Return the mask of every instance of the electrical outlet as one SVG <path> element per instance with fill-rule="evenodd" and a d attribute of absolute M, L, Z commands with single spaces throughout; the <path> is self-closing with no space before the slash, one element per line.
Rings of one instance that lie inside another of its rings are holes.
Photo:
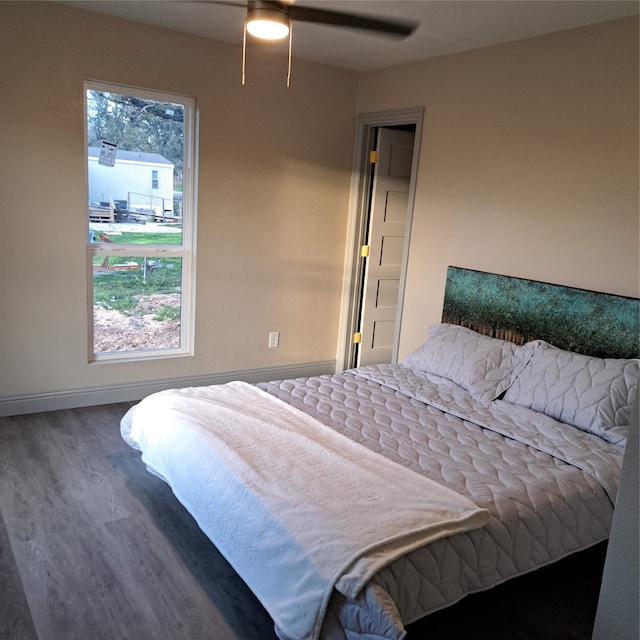
<path fill-rule="evenodd" d="M 279 347 L 279 332 L 275 331 L 277 332 L 270 332 L 269 335 L 268 347 L 271 348 L 275 348 Z"/>

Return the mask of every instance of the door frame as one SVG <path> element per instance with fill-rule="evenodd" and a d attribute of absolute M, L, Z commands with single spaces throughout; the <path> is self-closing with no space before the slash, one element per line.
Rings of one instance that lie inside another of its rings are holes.
<path fill-rule="evenodd" d="M 351 186 L 341 311 L 336 367 L 337 372 L 355 366 L 355 350 L 353 342 L 353 335 L 357 330 L 362 284 L 362 275 L 360 248 L 365 242 L 364 234 L 371 183 L 371 174 L 369 162 L 369 152 L 373 149 L 376 129 L 401 125 L 415 125 L 414 152 L 412 162 L 406 225 L 397 309 L 394 331 L 392 362 L 397 362 L 410 239 L 424 114 L 424 107 L 411 109 L 360 114 L 358 117 Z"/>

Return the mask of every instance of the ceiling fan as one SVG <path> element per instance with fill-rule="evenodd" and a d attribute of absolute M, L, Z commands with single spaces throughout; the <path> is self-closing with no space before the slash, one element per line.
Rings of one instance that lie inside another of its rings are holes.
<path fill-rule="evenodd" d="M 295 5 L 293 0 L 249 0 L 245 3 L 231 0 L 204 0 L 215 4 L 246 8 L 246 15 L 244 26 L 242 66 L 242 84 L 245 85 L 246 39 L 247 33 L 256 38 L 268 40 L 279 40 L 289 37 L 289 57 L 287 81 L 289 87 L 291 68 L 292 22 L 296 21 L 369 31 L 375 34 L 399 38 L 404 38 L 412 34 L 419 25 L 403 21 L 399 21 L 349 13 L 327 9 Z"/>

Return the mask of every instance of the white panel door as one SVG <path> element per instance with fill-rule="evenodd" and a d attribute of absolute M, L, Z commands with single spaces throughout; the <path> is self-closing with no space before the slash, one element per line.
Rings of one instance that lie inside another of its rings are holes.
<path fill-rule="evenodd" d="M 378 160 L 375 166 L 372 188 L 368 239 L 369 255 L 366 259 L 360 327 L 361 341 L 358 353 L 358 365 L 364 365 L 391 362 L 403 255 L 414 144 L 414 133 L 405 131 L 382 128 L 378 132 L 377 148 Z"/>

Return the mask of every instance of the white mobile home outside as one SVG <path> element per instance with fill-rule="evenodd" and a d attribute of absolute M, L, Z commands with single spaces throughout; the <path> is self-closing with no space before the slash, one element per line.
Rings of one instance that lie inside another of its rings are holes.
<path fill-rule="evenodd" d="M 117 150 L 114 167 L 99 164 L 100 149 L 96 147 L 88 147 L 88 173 L 89 203 L 93 205 L 121 201 L 125 202 L 128 210 L 154 214 L 160 216 L 166 213 L 173 216 L 173 181 L 174 165 L 160 154 L 134 151 Z"/>

